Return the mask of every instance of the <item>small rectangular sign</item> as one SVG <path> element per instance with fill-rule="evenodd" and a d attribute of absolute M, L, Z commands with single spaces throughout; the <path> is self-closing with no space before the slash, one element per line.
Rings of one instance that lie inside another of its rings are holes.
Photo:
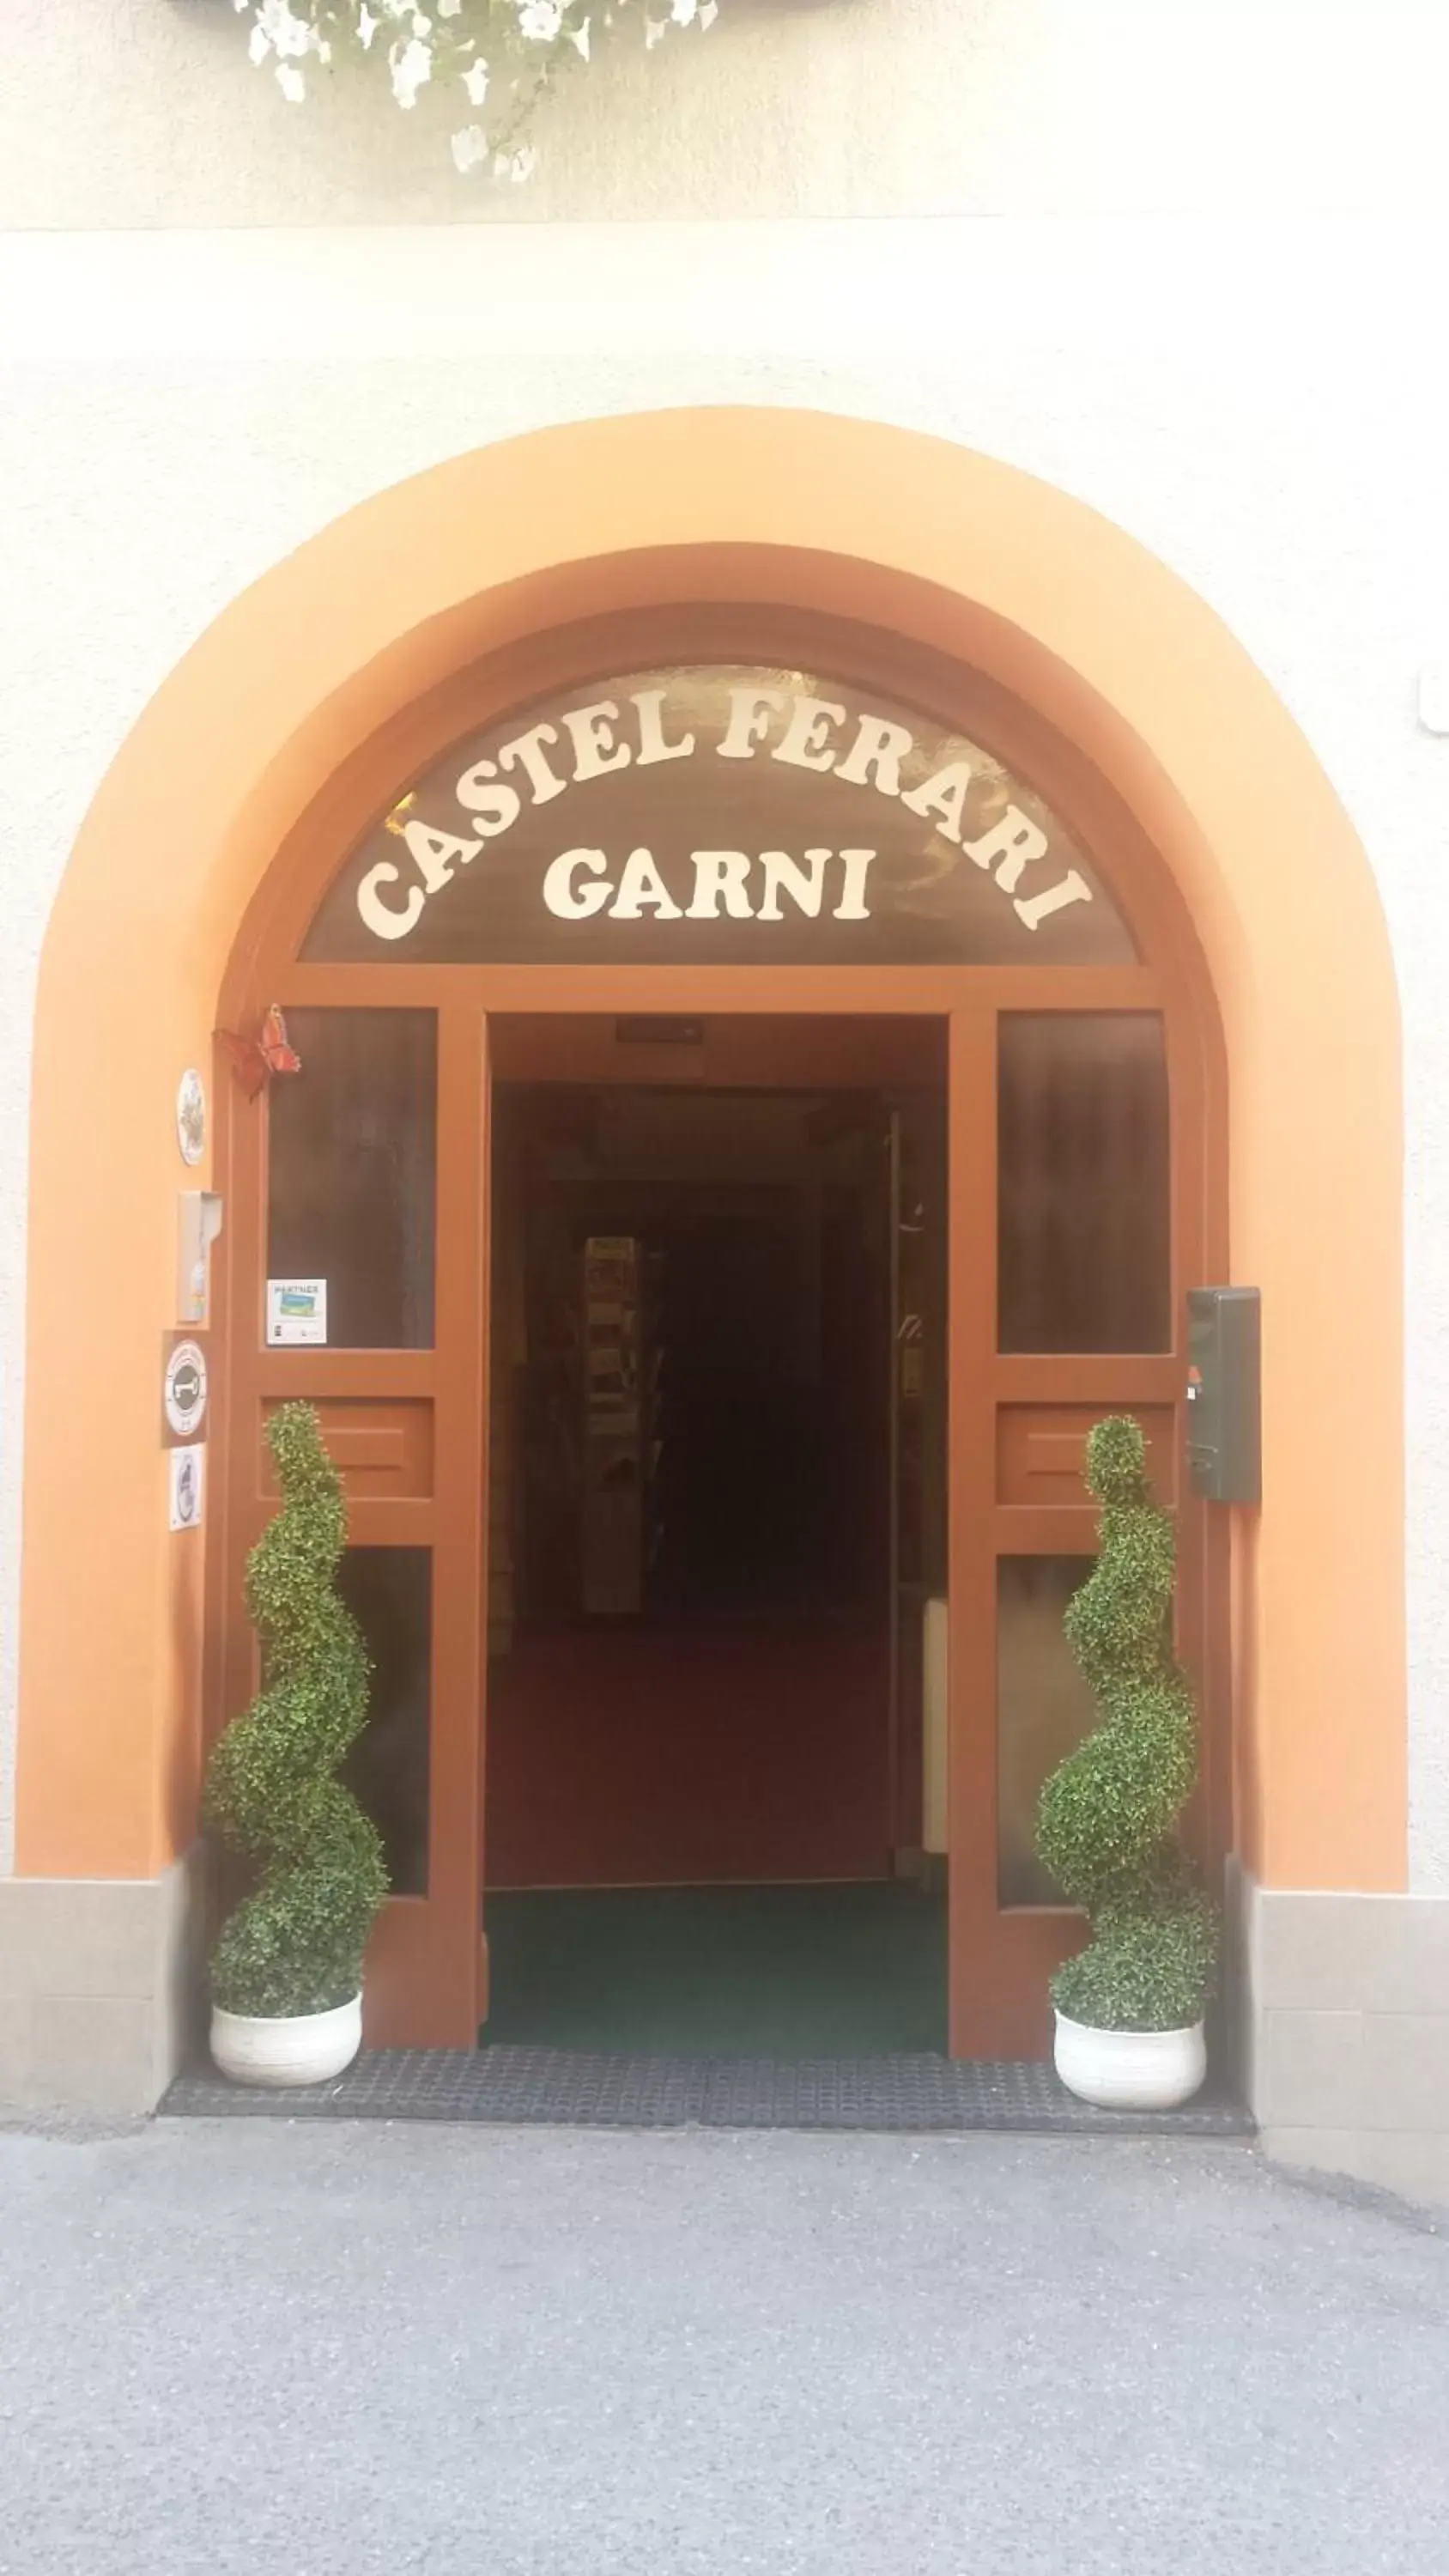
<path fill-rule="evenodd" d="M 168 1453 L 169 1499 L 169 1529 L 174 1532 L 200 1527 L 203 1518 L 206 1444 L 191 1444 L 172 1448 Z"/>
<path fill-rule="evenodd" d="M 267 1314 L 266 1337 L 268 1345 L 322 1345 L 327 1341 L 327 1281 L 315 1280 L 268 1280 L 267 1285 Z"/>

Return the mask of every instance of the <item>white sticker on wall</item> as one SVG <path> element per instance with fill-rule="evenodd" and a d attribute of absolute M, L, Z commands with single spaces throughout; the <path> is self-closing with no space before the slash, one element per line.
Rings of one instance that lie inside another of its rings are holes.
<path fill-rule="evenodd" d="M 268 1280 L 267 1285 L 267 1314 L 266 1337 L 268 1345 L 326 1344 L 327 1281 L 315 1280 Z"/>
<path fill-rule="evenodd" d="M 201 1074 L 195 1067 L 190 1067 L 181 1075 L 176 1099 L 176 1125 L 178 1145 L 183 1159 L 188 1166 L 197 1166 L 204 1156 L 206 1137 L 206 1115 L 205 1094 Z"/>
<path fill-rule="evenodd" d="M 169 1528 L 174 1532 L 201 1526 L 204 1497 L 205 1443 L 175 1447 L 167 1453 L 169 1472 Z"/>

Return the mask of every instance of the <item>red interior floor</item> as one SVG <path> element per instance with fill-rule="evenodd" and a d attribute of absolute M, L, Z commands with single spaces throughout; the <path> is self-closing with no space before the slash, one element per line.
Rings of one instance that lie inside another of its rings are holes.
<path fill-rule="evenodd" d="M 889 1874 L 885 1639 L 873 1629 L 798 1622 L 652 1626 L 603 1624 L 523 1641 L 489 1667 L 486 1878 L 493 1887 L 873 1877 Z"/>

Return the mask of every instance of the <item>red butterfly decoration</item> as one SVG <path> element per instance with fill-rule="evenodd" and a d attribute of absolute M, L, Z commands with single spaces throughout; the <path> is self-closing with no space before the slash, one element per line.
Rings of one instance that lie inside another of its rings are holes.
<path fill-rule="evenodd" d="M 302 1062 L 289 1043 L 281 1007 L 273 1003 L 267 1011 L 257 1038 L 252 1038 L 224 1028 L 214 1031 L 215 1038 L 226 1050 L 234 1072 L 248 1099 L 255 1099 L 274 1075 L 299 1073 Z"/>

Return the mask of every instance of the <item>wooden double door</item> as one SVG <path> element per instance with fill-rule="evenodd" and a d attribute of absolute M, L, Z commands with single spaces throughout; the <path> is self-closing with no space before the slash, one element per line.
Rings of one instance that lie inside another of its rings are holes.
<path fill-rule="evenodd" d="M 659 1081 L 661 1060 L 640 1025 L 669 1015 L 698 1025 L 702 1086 L 893 1084 L 913 1052 L 940 1069 L 945 1292 L 934 1359 L 913 1350 L 908 1247 L 899 1246 L 893 1373 L 896 1493 L 906 1467 L 904 1422 L 932 1367 L 944 1409 L 942 1566 L 925 1578 L 894 1524 L 878 1570 L 883 1608 L 896 1624 L 897 1730 L 930 1686 L 905 1647 L 937 1582 L 945 1597 L 945 1846 L 949 1872 L 950 2044 L 955 2055 L 1037 2055 L 1048 2040 L 1047 1977 L 1081 1930 L 1043 1882 L 1030 1845 L 1035 1786 L 1085 1719 L 1080 1689 L 1061 1640 L 1060 1612 L 1093 1553 L 1093 1518 L 1079 1478 L 1084 1434 L 1102 1413 L 1129 1409 L 1145 1424 L 1157 1488 L 1180 1518 L 1180 1647 L 1203 1687 L 1209 1755 L 1199 1830 L 1211 1850 L 1224 1824 L 1212 1634 L 1214 1568 L 1201 1515 L 1181 1477 L 1184 1290 L 1212 1268 L 1210 1130 L 1199 1033 L 1153 965 L 691 968 L 510 965 L 374 970 L 297 962 L 265 997 L 282 1003 L 305 1073 L 254 1104 L 233 1093 L 222 1126 L 229 1251 L 216 1321 L 224 1472 L 212 1525 L 212 1725 L 246 1702 L 256 1676 L 240 1587 L 246 1554 L 272 1508 L 263 1432 L 268 1411 L 290 1397 L 314 1401 L 350 1497 L 350 1546 L 343 1579 L 374 1651 L 374 1719 L 354 1772 L 359 1793 L 385 1821 L 394 1886 L 368 1961 L 367 2011 L 375 2044 L 470 2045 L 488 2010 L 488 1963 L 482 1927 L 490 1827 L 485 1805 L 490 1546 L 497 1533 L 497 1424 L 491 1421 L 491 1099 L 496 1081 Z M 326 1341 L 278 1338 L 278 1285 L 326 1279 Z M 898 1190 L 894 1223 L 915 1222 Z"/>

